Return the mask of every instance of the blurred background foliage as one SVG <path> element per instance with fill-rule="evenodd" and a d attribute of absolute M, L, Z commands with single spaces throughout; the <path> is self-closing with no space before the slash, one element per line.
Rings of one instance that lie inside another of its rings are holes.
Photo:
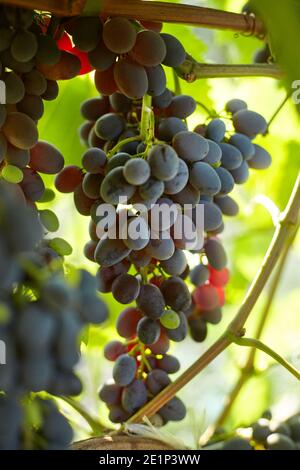
<path fill-rule="evenodd" d="M 241 303 L 244 295 L 260 264 L 274 230 L 271 216 L 266 207 L 257 201 L 257 196 L 269 197 L 281 210 L 285 206 L 300 166 L 299 124 L 295 106 L 290 101 L 272 124 L 269 135 L 259 139 L 273 156 L 273 165 L 268 171 L 252 172 L 249 182 L 241 188 L 236 187 L 234 195 L 240 206 L 240 215 L 233 220 L 227 218 L 226 229 L 222 237 L 230 258 L 231 281 L 227 289 L 227 300 L 221 325 L 210 327 L 208 339 L 202 344 L 196 344 L 189 339 L 171 349 L 180 359 L 183 371 L 215 340 L 232 318 Z M 194 437 L 213 421 L 221 409 L 227 394 L 238 376 L 238 366 L 242 364 L 247 352 L 247 348 L 231 347 L 191 383 L 182 390 L 180 394 L 190 410 L 184 422 L 168 425 L 167 429 L 189 445 L 193 445 Z M 229 427 L 249 423 L 258 417 L 266 408 L 271 407 L 277 418 L 285 417 L 300 409 L 300 387 L 295 379 L 263 353 L 258 353 L 257 358 L 257 367 L 264 372 L 251 380 L 242 391 L 227 423 Z M 83 149 L 79 141 L 77 130 L 82 121 L 80 114 L 80 105 L 82 101 L 97 95 L 92 75 L 82 77 L 60 84 L 60 94 L 58 100 L 47 104 L 45 114 L 40 126 L 40 136 L 56 145 L 63 153 L 67 164 L 80 164 Z M 298 237 L 290 255 L 288 265 L 273 303 L 272 309 L 263 338 L 266 343 L 300 367 L 300 316 L 299 312 L 300 290 L 300 242 Z M 250 109 L 261 112 L 268 120 L 285 97 L 286 91 L 281 84 L 270 78 L 219 79 L 199 80 L 192 84 L 181 82 L 182 92 L 189 94 L 209 107 L 222 111 L 227 100 L 234 98 L 241 98 L 247 101 Z M 254 53 L 262 45 L 258 39 L 228 32 L 208 30 L 180 25 L 165 24 L 164 30 L 177 36 L 183 43 L 187 51 L 200 61 L 212 63 L 251 63 Z M 85 388 L 80 400 L 93 416 L 108 424 L 106 410 L 97 397 L 97 390 L 100 384 L 111 376 L 111 365 L 103 358 L 102 349 L 106 342 L 116 337 L 114 322 L 121 308 L 108 293 L 104 298 L 110 306 L 110 321 L 104 326 L 92 329 L 86 336 L 87 344 L 82 346 L 83 356 L 78 369 L 83 381 Z M 97 266 L 85 260 L 82 254 L 83 245 L 88 239 L 88 219 L 77 214 L 73 206 L 72 195 L 57 195 L 56 201 L 51 204 L 61 220 L 60 234 L 72 244 L 74 250 L 68 261 L 71 265 L 85 267 L 95 272 Z M 188 3 L 239 12 L 244 4 L 243 0 L 189 0 L 181 3 Z M 90 429 L 77 413 L 63 405 L 65 411 L 75 425 L 77 439 L 87 437 Z M 268 294 L 268 285 L 247 324 L 247 336 L 252 334 Z M 189 121 L 190 129 L 207 118 L 200 107 Z M 296 41 L 290 34 L 283 41 L 290 43 L 288 55 L 291 61 L 291 46 L 296 50 Z M 269 8 L 278 2 L 263 0 L 260 4 L 266 3 Z M 293 74 L 300 66 L 300 60 L 296 60 L 293 66 Z M 169 88 L 174 86 L 173 75 L 169 74 Z M 285 10 L 284 6 L 278 10 L 276 5 L 276 14 Z M 47 183 L 53 186 L 53 181 L 49 178 Z M 285 20 L 290 15 L 284 13 Z"/>

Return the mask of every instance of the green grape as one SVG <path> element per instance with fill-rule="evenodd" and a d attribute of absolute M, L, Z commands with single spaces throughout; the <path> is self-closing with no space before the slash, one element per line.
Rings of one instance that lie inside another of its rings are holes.
<path fill-rule="evenodd" d="M 168 329 L 175 329 L 179 327 L 180 323 L 180 318 L 178 314 L 173 310 L 168 310 L 164 312 L 160 318 L 160 322 L 162 325 L 163 326 Z"/>
<path fill-rule="evenodd" d="M 59 228 L 59 221 L 56 215 L 53 211 L 49 210 L 41 210 L 40 212 L 39 210 L 40 219 L 42 224 L 46 229 L 47 231 L 52 232 L 56 232 Z"/>
<path fill-rule="evenodd" d="M 1 176 L 7 181 L 11 183 L 17 184 L 20 183 L 23 179 L 23 173 L 21 169 L 13 165 L 6 165 L 2 170 Z"/>
<path fill-rule="evenodd" d="M 53 249 L 55 251 L 61 256 L 67 256 L 71 254 L 73 250 L 69 243 L 63 239 L 58 237 L 54 238 L 49 242 L 49 247 Z"/>

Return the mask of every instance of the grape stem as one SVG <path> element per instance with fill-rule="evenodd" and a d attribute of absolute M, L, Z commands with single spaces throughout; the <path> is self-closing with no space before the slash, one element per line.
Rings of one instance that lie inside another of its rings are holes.
<path fill-rule="evenodd" d="M 263 39 L 265 35 L 265 29 L 262 20 L 252 15 L 239 14 L 220 10 L 190 5 L 184 5 L 157 1 L 153 2 L 137 0 L 115 0 L 111 1 L 95 0 L 78 0 L 74 1 L 66 0 L 23 0 L 6 0 L 5 4 L 44 11 L 49 11 L 59 16 L 76 16 L 84 14 L 89 15 L 120 16 L 140 20 L 188 24 L 213 29 L 230 30 Z"/>
<path fill-rule="evenodd" d="M 276 110 L 273 114 L 268 123 L 267 128 L 265 135 L 266 135 L 270 132 L 269 131 L 271 125 L 277 117 L 288 101 L 293 93 L 293 89 L 290 93 L 288 93 L 284 99 L 280 104 Z"/>
<path fill-rule="evenodd" d="M 140 135 L 136 135 L 138 136 L 131 137 L 124 139 L 119 142 L 107 153 L 107 157 L 108 159 L 112 157 L 116 153 L 126 144 L 128 143 L 140 141 L 142 140 L 142 136 Z"/>
<path fill-rule="evenodd" d="M 234 342 L 233 339 L 237 337 L 241 338 L 245 332 L 244 326 L 274 269 L 285 245 L 294 231 L 298 224 L 300 205 L 300 173 L 299 173 L 287 206 L 280 218 L 271 242 L 263 260 L 262 264 L 248 291 L 240 308 L 235 317 L 226 330 L 216 342 L 197 360 L 175 381 L 168 386 L 129 419 L 129 423 L 142 421 L 144 416 L 150 417 L 158 411 L 163 406 L 180 390 L 195 377 L 226 349 Z M 250 345 L 257 347 L 260 343 Z"/>
<path fill-rule="evenodd" d="M 81 404 L 81 403 L 69 397 L 63 396 L 61 396 L 58 398 L 64 401 L 70 406 L 79 414 L 80 414 L 82 418 L 84 418 L 91 428 L 92 429 L 93 435 L 98 437 L 104 434 L 108 429 L 104 426 L 97 420 L 90 415 L 87 411 Z"/>
<path fill-rule="evenodd" d="M 152 103 L 152 99 L 150 95 L 145 95 L 143 98 L 142 106 L 141 123 L 141 129 L 140 131 L 142 140 L 147 144 L 145 145 L 147 145 L 154 140 L 154 130 L 155 132 L 154 125 L 153 112 L 151 107 Z"/>
<path fill-rule="evenodd" d="M 217 78 L 226 78 L 249 77 L 266 77 L 278 79 L 283 78 L 283 73 L 277 65 L 271 64 L 235 64 L 231 65 L 223 64 L 211 64 L 199 63 L 188 54 L 185 62 L 175 70 L 179 77 L 191 83 L 198 79 Z"/>
<path fill-rule="evenodd" d="M 223 425 L 230 413 L 234 405 L 239 394 L 244 386 L 248 381 L 256 372 L 254 365 L 257 351 L 256 347 L 252 347 L 244 366 L 240 370 L 240 374 L 236 383 L 233 387 L 230 393 L 223 409 L 212 426 L 207 430 L 201 439 L 202 443 L 206 443 L 214 433 L 216 429 Z M 283 250 L 276 273 L 272 280 L 266 302 L 263 309 L 254 337 L 259 340 L 265 328 L 267 320 L 272 309 L 271 308 L 283 273 L 287 263 L 289 254 L 299 229 L 299 225 L 298 225 Z"/>
<path fill-rule="evenodd" d="M 258 339 L 241 337 L 235 335 L 230 332 L 226 333 L 228 334 L 233 343 L 242 346 L 250 347 L 258 349 L 264 352 L 284 367 L 293 375 L 300 381 L 300 372 L 281 356 L 276 352 L 268 346 Z"/>

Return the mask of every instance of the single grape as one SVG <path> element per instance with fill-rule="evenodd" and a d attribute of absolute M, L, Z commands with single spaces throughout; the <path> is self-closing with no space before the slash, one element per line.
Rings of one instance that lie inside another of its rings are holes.
<path fill-rule="evenodd" d="M 160 370 L 161 369 L 169 374 L 172 374 L 178 372 L 180 368 L 180 364 L 178 359 L 174 356 L 170 355 L 164 355 L 162 358 L 157 360 L 157 366 Z"/>
<path fill-rule="evenodd" d="M 226 103 L 226 108 L 225 106 L 226 111 L 232 114 L 234 114 L 239 111 L 245 109 L 247 109 L 247 104 L 245 101 L 238 99 L 232 99 Z"/>
<path fill-rule="evenodd" d="M 177 194 L 183 190 L 186 186 L 188 182 L 189 176 L 189 169 L 186 163 L 181 159 L 179 159 L 179 163 L 177 173 L 175 177 L 165 182 L 165 188 L 164 192 L 169 195 L 172 195 Z"/>
<path fill-rule="evenodd" d="M 172 97 L 173 97 L 172 93 L 169 89 L 165 89 L 165 91 L 159 95 L 154 97 L 152 102 L 154 107 L 154 108 L 163 109 L 167 108 L 171 103 L 172 101 Z"/>
<path fill-rule="evenodd" d="M 217 118 L 210 121 L 207 127 L 206 132 L 206 137 L 214 141 L 219 143 L 220 142 L 224 139 L 226 131 L 226 126 L 224 122 L 220 119 Z"/>
<path fill-rule="evenodd" d="M 99 398 L 109 406 L 114 405 L 118 405 L 121 401 L 122 387 L 116 384 L 112 383 L 110 384 L 106 384 L 100 389 L 99 394 Z"/>
<path fill-rule="evenodd" d="M 158 135 L 159 139 L 167 142 L 171 142 L 175 135 L 182 131 L 187 131 L 187 127 L 185 123 L 180 119 L 176 117 L 169 117 L 164 119 L 160 122 L 160 123 L 158 127 Z"/>
<path fill-rule="evenodd" d="M 151 168 L 151 172 L 154 177 L 161 181 L 169 181 L 175 177 L 179 168 L 179 161 L 178 157 L 176 153 L 171 146 L 162 144 L 158 144 L 153 147 L 149 153 L 148 158 L 148 162 Z"/>
<path fill-rule="evenodd" d="M 135 191 L 135 187 L 129 184 L 125 179 L 123 175 L 123 167 L 118 167 L 109 172 L 104 179 L 101 185 L 101 196 L 104 201 L 110 204 L 117 204 L 120 202 L 120 198 L 127 198 L 128 201 L 133 195 Z"/>
<path fill-rule="evenodd" d="M 140 290 L 139 295 L 136 301 L 138 308 L 147 316 L 152 319 L 157 319 L 163 314 L 165 306 L 165 302 L 162 294 L 158 287 L 152 284 L 146 284 L 141 286 Z"/>
<path fill-rule="evenodd" d="M 239 149 L 240 153 L 241 152 L 244 159 L 247 160 L 251 159 L 254 156 L 255 152 L 255 148 L 251 141 L 248 137 L 243 134 L 235 133 L 237 134 L 232 135 L 229 140 L 228 142 L 232 145 Z"/>
<path fill-rule="evenodd" d="M 195 188 L 199 190 L 201 194 L 207 195 L 209 196 L 213 196 L 219 193 L 221 189 L 221 182 L 219 177 L 215 170 L 208 164 L 204 162 L 195 162 L 191 168 L 189 181 Z"/>
<path fill-rule="evenodd" d="M 206 321 L 202 318 L 202 314 L 200 318 L 194 318 L 194 317 L 190 319 L 189 320 L 190 333 L 193 340 L 197 342 L 202 342 L 206 339 L 208 331 Z"/>
<path fill-rule="evenodd" d="M 104 349 L 104 357 L 108 360 L 114 362 L 120 356 L 126 353 L 126 347 L 122 342 L 114 340 L 107 343 Z"/>
<path fill-rule="evenodd" d="M 115 17 L 105 22 L 103 29 L 103 39 L 104 43 L 109 50 L 117 54 L 123 54 L 127 53 L 132 50 L 135 44 L 137 35 L 134 25 L 128 19 L 119 17 Z"/>
<path fill-rule="evenodd" d="M 160 265 L 161 265 L 162 269 L 168 274 L 172 276 L 178 276 L 182 274 L 185 270 L 187 266 L 187 262 L 186 257 L 183 251 L 179 249 L 175 249 L 175 251 L 171 258 L 167 260 L 161 261 Z"/>
<path fill-rule="evenodd" d="M 221 243 L 217 240 L 213 238 L 209 238 L 206 242 L 204 247 L 205 253 L 208 259 L 209 263 L 214 269 L 219 270 L 223 269 L 226 267 L 227 261 L 227 256 L 225 251 Z"/>
<path fill-rule="evenodd" d="M 134 99 L 141 99 L 147 92 L 149 85 L 148 79 L 146 71 L 144 67 L 126 58 L 120 60 L 115 64 L 114 69 L 114 78 L 118 88 L 123 94 L 129 98 Z"/>
<path fill-rule="evenodd" d="M 153 369 L 148 375 L 146 380 L 146 384 L 147 388 L 151 394 L 156 395 L 167 386 L 171 383 L 171 381 L 167 373 L 163 370 L 157 369 Z"/>
<path fill-rule="evenodd" d="M 117 359 L 114 366 L 113 371 L 113 377 L 117 385 L 123 386 L 127 386 L 134 380 L 136 373 L 137 367 L 136 360 L 132 357 L 126 354 L 121 354 Z"/>
<path fill-rule="evenodd" d="M 123 169 L 124 176 L 128 183 L 134 185 L 138 186 L 144 184 L 150 178 L 151 170 L 149 164 L 146 160 L 139 158 L 128 160 Z"/>
<path fill-rule="evenodd" d="M 113 266 L 126 258 L 130 252 L 130 249 L 126 247 L 122 240 L 118 240 L 110 239 L 105 237 L 100 240 L 95 251 L 95 261 L 101 266 L 108 267 Z"/>
<path fill-rule="evenodd" d="M 220 143 L 220 145 L 222 152 L 222 160 L 221 158 L 222 165 L 225 169 L 229 170 L 233 170 L 239 168 L 243 162 L 243 157 L 239 149 L 230 144 L 224 143 Z"/>
<path fill-rule="evenodd" d="M 143 406 L 147 401 L 147 389 L 145 383 L 140 379 L 135 379 L 131 384 L 125 387 L 122 393 L 122 405 L 125 410 L 126 411 L 131 414 L 133 413 Z"/>
<path fill-rule="evenodd" d="M 154 67 L 148 67 L 145 69 L 147 74 L 148 82 L 148 87 L 147 94 L 154 97 L 159 96 L 165 91 L 166 87 L 166 75 L 162 66 L 158 65 Z"/>
<path fill-rule="evenodd" d="M 69 193 L 74 192 L 81 183 L 83 179 L 83 174 L 82 169 L 75 165 L 70 165 L 63 168 L 57 175 L 55 179 L 55 186 L 58 191 L 64 193 Z"/>
<path fill-rule="evenodd" d="M 160 408 L 159 412 L 160 416 L 164 419 L 165 422 L 170 421 L 180 421 L 185 418 L 186 414 L 186 410 L 185 406 L 181 400 L 177 397 L 175 396 L 165 405 L 161 408 Z"/>
<path fill-rule="evenodd" d="M 130 53 L 131 57 L 137 62 L 142 65 L 148 67 L 154 67 L 160 65 L 163 61 L 166 55 L 167 51 L 165 43 L 161 35 L 153 31 L 147 30 L 143 30 L 138 33 L 136 37 L 136 41 L 134 46 Z"/>
<path fill-rule="evenodd" d="M 255 137 L 259 134 L 264 134 L 267 129 L 267 123 L 264 117 L 257 113 L 246 109 L 242 109 L 233 115 L 233 124 L 237 132 L 244 134 L 251 139 Z"/>
<path fill-rule="evenodd" d="M 9 143 L 20 149 L 24 149 L 24 150 L 32 148 L 37 143 L 38 139 L 38 131 L 35 122 L 29 117 L 27 115 L 20 112 L 12 112 L 7 115 L 6 121 L 3 126 L 3 131 Z"/>
<path fill-rule="evenodd" d="M 141 312 L 136 308 L 129 307 L 122 311 L 119 316 L 117 320 L 116 328 L 119 335 L 125 338 L 129 338 L 133 337 L 136 333 L 138 324 L 142 317 Z"/>
<path fill-rule="evenodd" d="M 95 125 L 95 129 L 96 135 L 100 138 L 104 140 L 113 140 L 118 138 L 125 129 L 125 125 L 126 125 L 125 121 L 123 117 L 117 114 L 113 113 L 109 113 L 102 116 L 96 121 Z"/>
<path fill-rule="evenodd" d="M 119 303 L 124 304 L 128 304 L 134 301 L 138 297 L 140 289 L 140 284 L 137 278 L 129 274 L 122 274 L 117 277 L 114 281 L 112 285 L 112 293 L 114 297 Z"/>
<path fill-rule="evenodd" d="M 190 280 L 195 286 L 199 286 L 204 284 L 208 281 L 210 273 L 208 267 L 202 264 L 199 264 L 192 269 L 189 274 Z"/>
<path fill-rule="evenodd" d="M 136 332 L 139 339 L 142 343 L 147 345 L 151 345 L 157 342 L 160 336 L 161 330 L 161 329 L 158 322 L 150 318 L 144 317 L 138 323 Z"/>
<path fill-rule="evenodd" d="M 75 45 L 79 50 L 86 52 L 93 50 L 96 46 L 99 38 L 102 32 L 102 24 L 99 18 L 90 16 L 83 17 L 75 18 L 74 24 L 72 30 L 72 38 Z"/>
<path fill-rule="evenodd" d="M 116 54 L 107 48 L 104 43 L 102 38 L 99 38 L 97 45 L 93 49 L 88 52 L 88 57 L 90 65 L 94 68 L 99 71 L 105 71 L 111 67 L 115 62 L 116 58 Z"/>
<path fill-rule="evenodd" d="M 81 114 L 83 118 L 89 121 L 95 121 L 105 114 L 109 113 L 109 103 L 107 97 L 100 97 L 98 98 L 92 98 L 87 100 L 82 103 L 80 110 Z"/>
<path fill-rule="evenodd" d="M 105 153 L 103 150 L 96 148 L 90 148 L 83 154 L 82 159 L 82 164 L 85 170 L 93 174 L 97 174 L 102 172 L 104 168 L 107 161 Z"/>
<path fill-rule="evenodd" d="M 219 177 L 221 182 L 221 189 L 219 193 L 219 195 L 225 196 L 226 195 L 231 192 L 234 188 L 234 184 L 235 184 L 234 180 L 230 172 L 224 168 L 220 167 L 215 169 L 215 170 Z"/>
<path fill-rule="evenodd" d="M 207 155 L 209 150 L 209 146 L 207 140 L 198 134 L 191 132 L 187 131 L 183 131 L 176 134 L 173 139 L 172 144 L 179 157 L 189 163 L 199 161 L 204 159 Z"/>
<path fill-rule="evenodd" d="M 180 66 L 185 61 L 186 57 L 186 53 L 182 45 L 179 40 L 172 35 L 165 33 L 161 33 L 161 36 L 165 43 L 166 49 L 166 54 L 162 64 L 175 68 Z"/>
<path fill-rule="evenodd" d="M 161 290 L 166 303 L 170 307 L 177 312 L 182 311 L 188 308 L 191 302 L 191 296 L 189 292 L 188 288 L 182 279 L 174 276 L 167 279 L 162 283 Z"/>
<path fill-rule="evenodd" d="M 246 161 L 243 161 L 243 163 L 237 169 L 231 170 L 231 173 L 233 177 L 236 184 L 243 184 L 247 182 L 249 178 L 249 169 L 248 165 Z"/>
<path fill-rule="evenodd" d="M 222 197 L 216 197 L 214 201 L 222 211 L 223 215 L 228 216 L 237 216 L 239 212 L 239 207 L 235 200 L 229 196 L 224 196 Z"/>
<path fill-rule="evenodd" d="M 256 144 L 254 144 L 255 152 L 254 156 L 249 160 L 248 159 L 248 164 L 250 168 L 261 170 L 262 169 L 266 169 L 271 165 L 272 161 L 271 154 L 262 147 Z"/>
<path fill-rule="evenodd" d="M 179 95 L 173 97 L 171 102 L 167 110 L 167 114 L 170 116 L 176 117 L 181 119 L 185 119 L 189 116 L 193 114 L 196 108 L 196 104 L 195 100 L 191 97 L 187 95 Z"/>
<path fill-rule="evenodd" d="M 209 150 L 207 155 L 206 156 L 203 160 L 204 162 L 214 166 L 220 164 L 220 163 L 222 156 L 222 151 L 219 144 L 211 140 L 207 139 L 208 144 L 209 146 Z"/>
<path fill-rule="evenodd" d="M 61 171 L 64 165 L 64 159 L 60 151 L 53 145 L 45 141 L 39 141 L 30 151 L 30 166 L 32 169 L 45 174 L 56 174 Z"/>

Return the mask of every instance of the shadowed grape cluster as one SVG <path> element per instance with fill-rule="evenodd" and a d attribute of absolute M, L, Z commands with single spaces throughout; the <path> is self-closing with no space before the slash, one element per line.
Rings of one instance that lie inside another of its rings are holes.
<path fill-rule="evenodd" d="M 223 429 L 218 430 L 214 436 L 208 444 L 208 449 L 221 450 L 283 450 L 288 451 L 300 449 L 300 418 L 299 414 L 292 416 L 285 421 L 281 422 L 273 419 L 270 411 L 266 411 L 260 419 L 254 423 L 248 428 L 240 428 L 236 432 L 226 434 Z M 244 435 L 249 437 L 240 437 Z"/>
<path fill-rule="evenodd" d="M 86 271 L 78 271 L 77 281 L 72 285 L 64 276 L 62 259 L 57 255 L 49 260 L 49 255 L 42 244 L 43 230 L 36 211 L 20 202 L 15 185 L 2 181 L 0 185 L 0 249 L 1 257 L 0 280 L 0 307 L 1 311 L 0 336 L 6 347 L 6 363 L 0 367 L 0 390 L 5 393 L 0 399 L 0 449 L 37 448 L 64 448 L 70 441 L 72 434 L 70 426 L 52 403 L 33 398 L 33 393 L 45 391 L 57 396 L 70 395 L 78 395 L 82 389 L 81 382 L 74 372 L 74 368 L 79 359 L 79 337 L 84 326 L 89 323 L 101 324 L 107 317 L 107 307 L 96 294 L 96 280 Z M 32 428 L 36 425 L 25 418 L 26 405 L 30 409 L 34 407 L 40 419 L 37 432 Z M 60 422 L 61 428 L 57 435 L 56 427 Z M 31 437 L 30 445 L 26 440 L 29 433 Z"/>

